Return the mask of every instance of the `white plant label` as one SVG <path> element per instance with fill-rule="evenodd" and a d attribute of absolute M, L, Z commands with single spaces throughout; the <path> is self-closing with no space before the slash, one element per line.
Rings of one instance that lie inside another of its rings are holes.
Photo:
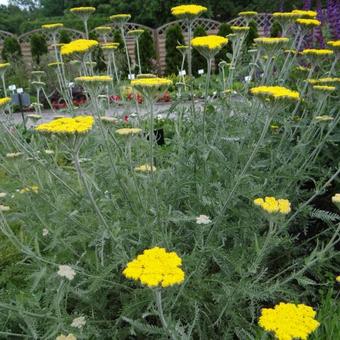
<path fill-rule="evenodd" d="M 135 74 L 129 74 L 128 77 L 129 80 L 134 80 L 135 78 Z"/>
<path fill-rule="evenodd" d="M 198 72 L 199 75 L 203 75 L 204 73 L 204 69 L 199 69 Z"/>
<path fill-rule="evenodd" d="M 181 70 L 183 71 L 179 71 L 179 76 L 185 76 L 186 74 L 186 70 Z"/>

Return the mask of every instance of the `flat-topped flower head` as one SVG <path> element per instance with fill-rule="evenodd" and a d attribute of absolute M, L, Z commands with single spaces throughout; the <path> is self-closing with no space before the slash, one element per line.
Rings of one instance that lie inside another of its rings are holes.
<path fill-rule="evenodd" d="M 2 108 L 6 106 L 11 102 L 11 98 L 9 97 L 3 97 L 5 98 L 0 98 L 0 108 Z"/>
<path fill-rule="evenodd" d="M 85 85 L 91 86 L 95 86 L 104 85 L 112 82 L 112 77 L 110 76 L 103 75 L 101 76 L 85 76 L 77 77 L 75 78 L 75 82 L 78 83 Z"/>
<path fill-rule="evenodd" d="M 321 22 L 319 20 L 315 19 L 308 19 L 300 18 L 295 21 L 298 25 L 310 27 L 317 27 L 321 25 Z"/>
<path fill-rule="evenodd" d="M 42 28 L 49 31 L 56 31 L 64 27 L 65 26 L 61 23 L 53 23 L 51 24 L 44 24 L 40 27 Z"/>
<path fill-rule="evenodd" d="M 61 67 L 64 63 L 62 62 L 56 61 L 58 62 L 52 62 L 47 65 L 48 67 L 53 68 L 57 68 Z"/>
<path fill-rule="evenodd" d="M 210 224 L 212 222 L 209 216 L 205 215 L 198 215 L 200 216 L 196 217 L 196 223 L 199 224 L 205 224 L 203 225 Z"/>
<path fill-rule="evenodd" d="M 335 86 L 321 85 L 314 85 L 312 86 L 313 90 L 321 92 L 325 92 L 328 93 L 333 92 L 337 89 L 336 88 Z"/>
<path fill-rule="evenodd" d="M 228 42 L 228 38 L 216 35 L 208 35 L 210 36 L 205 36 L 193 38 L 191 41 L 192 46 L 196 49 L 197 49 L 200 54 L 209 59 L 213 58 Z"/>
<path fill-rule="evenodd" d="M 64 335 L 62 334 L 57 337 L 56 336 L 56 340 L 77 340 L 76 336 L 75 336 L 71 333 L 67 335 Z"/>
<path fill-rule="evenodd" d="M 238 15 L 242 17 L 248 17 L 248 18 L 250 17 L 251 18 L 259 14 L 257 13 L 259 12 L 253 11 L 241 11 L 243 12 L 239 12 Z"/>
<path fill-rule="evenodd" d="M 232 26 L 230 27 L 233 32 L 236 33 L 245 33 L 249 31 L 250 29 L 250 27 L 248 26 Z"/>
<path fill-rule="evenodd" d="M 128 35 L 132 37 L 139 38 L 145 31 L 142 29 L 133 29 L 135 30 L 131 30 L 127 32 L 127 36 Z"/>
<path fill-rule="evenodd" d="M 10 211 L 10 207 L 5 205 L 0 204 L 0 212 L 6 212 Z"/>
<path fill-rule="evenodd" d="M 77 116 L 73 118 L 66 117 L 57 119 L 50 122 L 41 124 L 36 127 L 35 130 L 42 133 L 66 135 L 80 134 L 84 134 L 88 132 L 92 129 L 94 122 L 94 118 L 91 116 Z"/>
<path fill-rule="evenodd" d="M 59 265 L 59 269 L 57 273 L 60 277 L 64 277 L 71 281 L 73 280 L 76 274 L 76 272 L 68 265 Z"/>
<path fill-rule="evenodd" d="M 305 339 L 320 326 L 319 322 L 315 319 L 316 313 L 312 307 L 302 304 L 284 303 L 282 302 L 272 308 L 263 308 L 261 311 L 261 315 L 258 322 L 261 327 L 268 332 L 272 332 L 278 340 L 283 340 Z"/>
<path fill-rule="evenodd" d="M 272 15 L 274 18 L 280 21 L 292 21 L 298 18 L 300 18 L 300 14 L 291 12 L 274 12 Z"/>
<path fill-rule="evenodd" d="M 6 69 L 10 67 L 10 63 L 0 63 L 0 70 L 2 70 Z"/>
<path fill-rule="evenodd" d="M 27 117 L 28 118 L 36 121 L 41 119 L 42 117 L 41 115 L 37 114 L 28 114 Z"/>
<path fill-rule="evenodd" d="M 107 43 L 101 44 L 101 48 L 105 51 L 110 51 L 118 49 L 119 45 L 121 44 L 114 42 L 112 43 Z"/>
<path fill-rule="evenodd" d="M 96 8 L 94 7 L 73 7 L 75 8 L 71 8 L 70 11 L 71 13 L 79 15 L 86 15 L 86 16 L 90 15 L 96 11 Z"/>
<path fill-rule="evenodd" d="M 199 16 L 203 13 L 207 11 L 207 8 L 203 6 L 199 5 L 191 4 L 184 4 L 186 5 L 181 5 L 171 8 L 171 14 L 181 19 L 187 18 L 188 19 L 192 19 Z"/>
<path fill-rule="evenodd" d="M 126 23 L 131 19 L 131 15 L 129 14 L 118 14 L 110 16 L 110 20 L 114 23 L 118 25 L 122 25 Z"/>
<path fill-rule="evenodd" d="M 137 79 L 144 78 L 157 78 L 157 76 L 153 74 L 149 73 L 144 73 L 146 74 L 141 73 L 143 74 L 138 74 L 137 77 Z"/>
<path fill-rule="evenodd" d="M 167 252 L 166 248 L 155 247 L 153 248 L 144 250 L 143 254 L 139 255 L 133 260 L 129 262 L 123 272 L 123 274 L 126 278 L 141 282 L 142 284 L 152 288 L 159 287 L 168 287 L 176 284 L 180 284 L 184 281 L 185 275 L 184 271 L 181 269 L 182 261 L 180 257 L 174 252 Z"/>
<path fill-rule="evenodd" d="M 6 154 L 6 158 L 12 159 L 21 157 L 22 155 L 23 157 L 23 153 L 21 152 L 11 152 L 13 153 L 8 153 Z"/>
<path fill-rule="evenodd" d="M 322 116 L 318 116 L 314 117 L 314 120 L 317 122 L 322 123 L 326 123 L 330 122 L 334 120 L 334 117 L 333 117 L 329 115 L 320 115 Z"/>
<path fill-rule="evenodd" d="M 103 35 L 108 34 L 112 31 L 112 28 L 108 26 L 99 26 L 94 29 L 96 33 Z"/>
<path fill-rule="evenodd" d="M 254 42 L 259 46 L 282 46 L 288 43 L 289 42 L 289 38 L 283 37 L 262 37 L 254 39 Z"/>
<path fill-rule="evenodd" d="M 291 212 L 291 205 L 288 199 L 278 199 L 274 197 L 266 197 L 264 198 L 257 198 L 253 201 L 255 205 L 260 207 L 265 211 L 270 214 L 281 214 L 285 215 Z"/>
<path fill-rule="evenodd" d="M 187 45 L 178 45 L 177 44 L 176 49 L 180 51 L 185 51 L 186 52 L 189 48 L 189 46 Z"/>
<path fill-rule="evenodd" d="M 102 122 L 106 123 L 111 124 L 116 124 L 118 122 L 117 118 L 108 116 L 102 116 L 99 118 Z"/>
<path fill-rule="evenodd" d="M 333 49 L 337 51 L 340 51 L 340 40 L 334 40 L 336 41 L 331 41 L 327 42 L 327 46 L 328 45 Z"/>
<path fill-rule="evenodd" d="M 316 11 L 308 10 L 293 10 L 292 13 L 298 15 L 299 15 L 300 18 L 315 18 L 317 17 L 317 13 Z"/>
<path fill-rule="evenodd" d="M 148 164 L 144 164 L 134 168 L 135 171 L 138 172 L 142 172 L 147 173 L 154 172 L 156 171 L 156 167 L 153 165 Z"/>
<path fill-rule="evenodd" d="M 279 86 L 258 86 L 260 87 L 255 87 L 250 90 L 250 91 L 253 95 L 261 97 L 265 99 L 276 100 L 291 100 L 295 101 L 300 99 L 300 95 L 299 92 L 291 90 L 287 88 Z"/>
<path fill-rule="evenodd" d="M 32 81 L 31 84 L 32 85 L 37 88 L 41 88 L 47 85 L 45 84 L 47 83 L 40 81 Z"/>
<path fill-rule="evenodd" d="M 39 191 L 39 187 L 35 185 L 27 187 L 26 187 L 20 190 L 19 192 L 20 194 L 29 193 L 33 193 L 37 194 Z"/>
<path fill-rule="evenodd" d="M 147 97 L 157 96 L 160 92 L 165 91 L 171 84 L 172 86 L 172 81 L 166 78 L 162 78 L 156 77 L 154 78 L 151 77 L 147 78 L 138 78 L 131 81 L 131 86 L 141 93 Z"/>
<path fill-rule="evenodd" d="M 120 128 L 115 131 L 118 135 L 125 136 L 140 134 L 142 131 L 142 129 L 138 128 Z"/>
<path fill-rule="evenodd" d="M 61 49 L 61 54 L 64 56 L 70 56 L 76 54 L 84 54 L 89 52 L 94 48 L 99 45 L 98 41 L 94 40 L 83 39 L 79 39 L 71 42 L 62 46 Z"/>

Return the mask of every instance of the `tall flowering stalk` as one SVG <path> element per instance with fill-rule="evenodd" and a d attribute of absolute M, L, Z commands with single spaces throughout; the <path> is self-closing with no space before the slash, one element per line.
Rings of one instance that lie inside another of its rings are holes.
<path fill-rule="evenodd" d="M 207 8 L 203 6 L 197 5 L 180 5 L 172 8 L 171 9 L 171 13 L 176 17 L 185 21 L 187 27 L 188 33 L 188 75 L 192 77 L 192 48 L 191 44 L 192 36 L 192 29 L 194 21 L 203 13 L 207 11 Z"/>
<path fill-rule="evenodd" d="M 88 21 L 90 16 L 96 11 L 95 7 L 74 7 L 76 8 L 71 8 L 70 11 L 72 13 L 79 16 L 83 22 L 85 31 L 85 35 L 86 39 L 90 39 L 89 38 Z"/>
<path fill-rule="evenodd" d="M 0 63 L 0 75 L 2 83 L 3 88 L 4 96 L 7 97 L 7 91 L 5 79 L 5 74 L 8 69 L 10 66 L 10 64 L 8 63 Z"/>
<path fill-rule="evenodd" d="M 142 74 L 142 69 L 141 64 L 140 53 L 139 40 L 141 36 L 144 32 L 144 30 L 142 29 L 135 29 L 137 30 L 132 30 L 128 31 L 128 35 L 134 38 L 136 46 L 137 57 L 138 69 L 138 73 L 141 74 Z"/>

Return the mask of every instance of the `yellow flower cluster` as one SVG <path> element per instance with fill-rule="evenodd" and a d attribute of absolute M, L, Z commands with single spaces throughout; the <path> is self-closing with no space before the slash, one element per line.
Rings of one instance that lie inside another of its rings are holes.
<path fill-rule="evenodd" d="M 335 49 L 340 49 L 340 40 L 335 40 L 337 41 L 331 41 L 327 42 L 327 44 Z"/>
<path fill-rule="evenodd" d="M 287 88 L 279 86 L 258 86 L 260 87 L 255 87 L 250 90 L 250 92 L 254 95 L 263 97 L 276 100 L 281 99 L 298 100 L 300 99 L 300 95 L 297 91 L 293 91 Z"/>
<path fill-rule="evenodd" d="M 140 280 L 141 283 L 150 287 L 158 287 L 156 286 L 166 287 L 181 283 L 184 281 L 185 273 L 180 267 L 182 263 L 181 258 L 174 252 L 168 252 L 163 248 L 156 247 L 144 250 L 143 254 L 139 255 L 135 259 L 128 263 L 122 274 L 127 278 L 135 280 Z"/>
<path fill-rule="evenodd" d="M 138 37 L 145 32 L 144 31 L 143 29 L 133 29 L 135 30 L 131 30 L 126 33 L 130 36 L 137 37 Z"/>
<path fill-rule="evenodd" d="M 138 128 L 120 128 L 122 129 L 117 129 L 115 132 L 119 135 L 131 135 L 138 134 L 142 132 L 142 129 Z"/>
<path fill-rule="evenodd" d="M 39 187 L 35 185 L 33 186 L 24 188 L 19 191 L 21 193 L 19 194 L 28 193 L 33 193 L 37 194 L 39 191 Z"/>
<path fill-rule="evenodd" d="M 105 83 L 108 83 L 112 81 L 112 77 L 110 76 L 81 76 L 75 78 L 75 82 L 80 83 L 97 85 Z"/>
<path fill-rule="evenodd" d="M 319 321 L 315 320 L 316 312 L 309 306 L 302 304 L 285 303 L 281 302 L 273 308 L 263 308 L 259 320 L 259 325 L 268 332 L 273 332 L 278 340 L 285 340 L 302 339 L 307 340 L 308 336 L 320 326 Z"/>
<path fill-rule="evenodd" d="M 193 4 L 191 5 L 181 5 L 171 8 L 171 14 L 177 17 L 193 17 L 198 16 L 207 11 L 207 8 L 203 6 Z"/>
<path fill-rule="evenodd" d="M 295 14 L 296 14 L 303 18 L 303 17 L 308 18 L 316 18 L 317 14 L 317 12 L 316 11 L 306 10 L 293 10 L 292 13 Z"/>
<path fill-rule="evenodd" d="M 5 98 L 0 98 L 0 108 L 5 106 L 11 102 L 11 98 L 9 97 L 3 97 Z"/>
<path fill-rule="evenodd" d="M 10 65 L 10 63 L 0 63 L 0 69 L 5 69 L 9 67 Z"/>
<path fill-rule="evenodd" d="M 101 45 L 101 48 L 104 50 L 114 50 L 118 48 L 119 47 L 119 43 L 105 43 Z"/>
<path fill-rule="evenodd" d="M 153 78 L 141 78 L 135 79 L 131 81 L 131 85 L 134 87 L 149 88 L 153 88 L 166 87 L 171 85 L 172 83 L 172 81 L 166 78 L 160 78 L 157 77 Z"/>
<path fill-rule="evenodd" d="M 283 37 L 262 37 L 254 39 L 254 42 L 259 45 L 281 45 L 289 42 L 289 38 Z"/>
<path fill-rule="evenodd" d="M 55 23 L 53 24 L 45 24 L 41 26 L 43 29 L 50 30 L 55 30 L 63 27 L 65 26 L 61 23 Z"/>
<path fill-rule="evenodd" d="M 288 199 L 277 199 L 274 197 L 265 197 L 264 199 L 262 198 L 258 198 L 254 200 L 254 204 L 260 207 L 267 212 L 271 214 L 279 213 L 285 215 L 291 212 L 291 205 Z"/>
<path fill-rule="evenodd" d="M 308 80 L 308 83 L 313 84 L 329 84 L 340 83 L 340 78 L 336 78 L 326 77 L 328 78 L 311 79 Z"/>
<path fill-rule="evenodd" d="M 250 30 L 250 27 L 248 26 L 232 26 L 230 27 L 232 31 L 236 33 L 239 32 L 246 32 Z"/>
<path fill-rule="evenodd" d="M 301 53 L 301 55 L 312 56 L 325 56 L 332 55 L 334 52 L 332 50 L 328 49 L 304 49 Z"/>
<path fill-rule="evenodd" d="M 152 165 L 146 164 L 139 166 L 134 168 L 135 171 L 140 172 L 147 172 L 147 173 L 156 171 L 156 167 Z"/>
<path fill-rule="evenodd" d="M 340 283 L 340 276 L 337 276 L 336 278 L 336 282 Z"/>
<path fill-rule="evenodd" d="M 335 204 L 340 210 L 340 193 L 336 193 L 331 199 L 333 204 Z M 340 283 L 340 280 L 339 281 Z"/>
<path fill-rule="evenodd" d="M 193 47 L 198 48 L 202 48 L 210 50 L 215 50 L 220 49 L 225 45 L 228 43 L 228 39 L 224 37 L 216 35 L 208 35 L 210 36 L 205 36 L 193 38 L 191 42 Z"/>
<path fill-rule="evenodd" d="M 130 14 L 118 14 L 110 16 L 110 20 L 111 20 L 116 23 L 122 23 L 126 22 L 130 20 L 131 16 Z"/>
<path fill-rule="evenodd" d="M 258 13 L 255 11 L 242 11 L 244 12 L 239 12 L 238 14 L 239 16 L 250 17 L 256 16 Z"/>
<path fill-rule="evenodd" d="M 334 86 L 318 85 L 313 85 L 313 89 L 318 91 L 327 92 L 332 92 L 336 90 L 336 87 Z"/>
<path fill-rule="evenodd" d="M 327 115 L 320 115 L 322 116 L 317 116 L 313 119 L 317 122 L 329 122 L 334 120 L 335 119 L 331 116 Z"/>
<path fill-rule="evenodd" d="M 317 27 L 321 25 L 321 22 L 319 20 L 315 19 L 306 19 L 300 18 L 296 20 L 296 23 L 303 26 Z"/>
<path fill-rule="evenodd" d="M 295 19 L 300 17 L 300 14 L 291 12 L 275 12 L 271 15 L 275 18 L 278 19 Z"/>
<path fill-rule="evenodd" d="M 50 122 L 41 124 L 34 129 L 39 132 L 45 133 L 68 134 L 82 134 L 86 133 L 91 130 L 94 123 L 94 118 L 91 116 L 77 116 L 73 118 L 68 118 L 68 117 L 56 119 Z"/>
<path fill-rule="evenodd" d="M 77 53 L 81 54 L 86 53 L 88 52 L 99 44 L 98 41 L 85 39 L 79 39 L 71 42 L 62 46 L 61 49 L 61 54 L 64 56 L 72 55 Z"/>
<path fill-rule="evenodd" d="M 71 12 L 75 14 L 91 14 L 95 12 L 96 8 L 94 7 L 74 7 L 76 8 L 71 8 L 70 11 Z"/>
<path fill-rule="evenodd" d="M 48 67 L 55 68 L 59 67 L 57 66 L 61 66 L 64 64 L 61 62 L 52 62 L 48 64 Z"/>
<path fill-rule="evenodd" d="M 99 26 L 95 28 L 95 31 L 100 34 L 103 34 L 111 32 L 112 28 L 107 26 Z"/>

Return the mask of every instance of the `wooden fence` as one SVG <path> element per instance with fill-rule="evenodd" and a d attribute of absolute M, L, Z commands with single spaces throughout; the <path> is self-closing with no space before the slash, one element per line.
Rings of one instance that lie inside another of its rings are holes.
<path fill-rule="evenodd" d="M 125 32 L 135 29 L 142 29 L 150 31 L 154 41 L 157 59 L 157 64 L 158 68 L 162 73 L 165 69 L 165 62 L 166 52 L 165 48 L 166 34 L 167 29 L 177 24 L 181 27 L 186 43 L 188 40 L 188 34 L 186 25 L 183 20 L 178 20 L 166 24 L 156 29 L 145 26 L 135 23 L 127 23 L 125 27 Z M 42 29 L 38 29 L 23 34 L 17 37 L 11 33 L 0 30 L 0 51 L 2 50 L 4 41 L 7 37 L 15 37 L 20 44 L 24 62 L 30 69 L 33 63 L 31 54 L 30 41 L 33 35 L 37 33 L 42 34 L 45 38 L 48 44 L 50 52 L 52 49 L 52 38 L 50 33 Z M 254 18 L 257 24 L 259 33 L 261 35 L 266 35 L 270 30 L 273 21 L 271 14 L 261 13 Z M 207 34 L 217 34 L 221 22 L 209 19 L 199 18 L 194 21 L 193 30 L 198 26 L 202 26 L 206 30 Z M 133 63 L 136 61 L 135 51 L 133 38 L 128 36 L 127 39 L 128 50 Z M 68 28 L 63 28 L 72 39 L 84 38 L 84 33 L 80 31 Z M 244 20 L 241 16 L 234 19 L 227 23 L 231 25 L 240 25 L 244 24 Z M 113 41 L 113 29 L 109 36 L 109 40 Z M 114 24 L 111 24 L 110 27 L 115 28 Z"/>

